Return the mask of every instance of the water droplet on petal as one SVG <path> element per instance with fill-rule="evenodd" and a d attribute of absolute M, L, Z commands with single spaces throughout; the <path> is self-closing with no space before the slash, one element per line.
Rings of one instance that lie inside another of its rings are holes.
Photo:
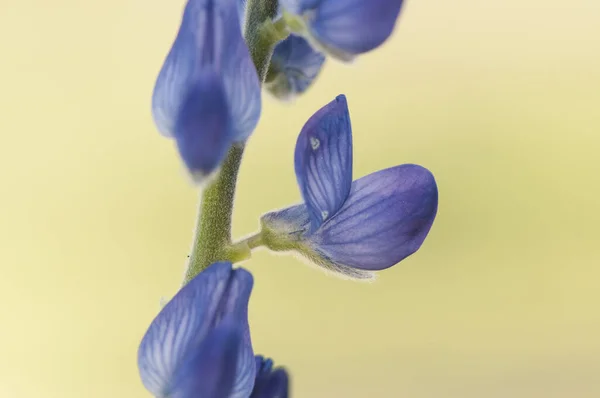
<path fill-rule="evenodd" d="M 319 148 L 320 144 L 320 140 L 314 137 L 310 137 L 310 143 L 313 150 L 315 150 Z"/>

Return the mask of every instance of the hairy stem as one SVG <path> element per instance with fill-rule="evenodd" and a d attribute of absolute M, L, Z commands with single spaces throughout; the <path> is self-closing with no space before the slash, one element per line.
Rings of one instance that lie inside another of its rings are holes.
<path fill-rule="evenodd" d="M 191 253 L 189 257 L 184 283 L 188 282 L 195 276 L 215 261 L 228 260 L 224 249 L 230 242 L 231 221 L 237 176 L 244 149 L 243 145 L 233 145 L 230 150 L 224 162 L 221 170 L 216 180 L 212 182 L 210 186 L 205 189 L 202 194 L 195 234 Z"/>
<path fill-rule="evenodd" d="M 243 245 L 231 246 L 231 222 L 237 177 L 244 150 L 244 144 L 238 144 L 231 147 L 218 176 L 202 193 L 200 206 L 193 243 L 183 283 L 185 284 L 214 262 L 226 260 L 231 261 L 240 261 L 249 257 L 251 250 Z M 277 0 L 248 0 L 247 7 L 247 20 L 245 28 L 245 39 L 260 80 L 263 83 L 268 69 L 274 46 L 281 38 L 271 22 L 277 11 Z"/>
<path fill-rule="evenodd" d="M 278 31 L 279 25 L 272 24 L 272 19 L 276 16 L 278 4 L 278 0 L 248 0 L 247 4 L 245 34 L 246 42 L 249 48 L 251 56 L 257 71 L 260 81 L 264 82 L 274 48 L 278 41 L 282 40 L 285 36 L 279 36 Z"/>

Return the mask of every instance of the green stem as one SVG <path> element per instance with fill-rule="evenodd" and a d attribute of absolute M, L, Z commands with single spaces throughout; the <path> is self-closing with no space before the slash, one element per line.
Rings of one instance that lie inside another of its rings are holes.
<path fill-rule="evenodd" d="M 203 192 L 199 209 L 195 235 L 185 277 L 184 283 L 188 282 L 204 269 L 214 262 L 228 259 L 224 249 L 231 241 L 231 221 L 237 177 L 244 149 L 244 145 L 233 145 L 230 150 L 224 162 L 217 178 Z"/>
<path fill-rule="evenodd" d="M 272 19 L 276 16 L 278 4 L 278 0 L 248 0 L 246 12 L 247 18 L 246 20 L 245 33 L 246 42 L 250 51 L 251 57 L 257 70 L 260 81 L 264 81 L 270 62 L 274 47 L 278 42 L 287 36 L 287 31 L 282 33 L 284 26 L 278 23 L 273 24 Z"/>
<path fill-rule="evenodd" d="M 232 243 L 232 247 L 246 247 L 251 250 L 259 247 L 264 245 L 265 241 L 264 243 L 262 232 L 258 232 L 240 241 L 233 244 Z"/>
<path fill-rule="evenodd" d="M 200 206 L 194 239 L 183 283 L 185 284 L 214 262 L 226 260 L 233 261 L 240 261 L 249 257 L 251 250 L 243 245 L 231 246 L 231 222 L 237 177 L 243 154 L 244 144 L 236 144 L 231 147 L 219 173 L 217 177 L 202 193 Z M 261 82 L 263 82 L 267 72 L 274 47 L 281 38 L 281 34 L 271 21 L 276 14 L 278 0 L 248 0 L 247 7 L 247 23 L 245 27 L 245 38 L 254 64 Z"/>
<path fill-rule="evenodd" d="M 250 258 L 252 250 L 264 245 L 263 237 L 261 233 L 259 232 L 244 239 L 233 243 L 231 243 L 224 247 L 224 253 L 227 259 L 233 263 L 244 261 Z"/>

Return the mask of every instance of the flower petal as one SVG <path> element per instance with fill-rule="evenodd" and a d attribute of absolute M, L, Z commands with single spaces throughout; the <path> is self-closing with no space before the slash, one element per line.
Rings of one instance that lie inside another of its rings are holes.
<path fill-rule="evenodd" d="M 303 15 L 309 27 L 310 35 L 334 56 L 342 60 L 350 60 L 352 56 L 369 51 L 379 46 L 391 35 L 404 0 L 322 0 L 318 1 L 312 0 L 284 0 L 283 5 L 290 12 Z"/>
<path fill-rule="evenodd" d="M 273 367 L 273 360 L 269 358 L 265 358 L 264 356 L 260 355 L 256 355 L 255 357 L 256 369 L 256 377 L 257 379 L 263 376 L 268 375 L 269 375 Z"/>
<path fill-rule="evenodd" d="M 282 7 L 288 12 L 296 14 L 301 14 L 306 11 L 315 9 L 319 4 L 323 0 L 279 0 Z"/>
<path fill-rule="evenodd" d="M 153 117 L 161 133 L 169 137 L 173 135 L 177 116 L 181 104 L 187 93 L 189 86 L 193 85 L 198 71 L 208 68 L 219 70 L 221 66 L 223 47 L 223 23 L 215 14 L 214 0 L 189 0 L 185 7 L 179 32 L 158 76 L 153 93 L 152 104 Z"/>
<path fill-rule="evenodd" d="M 331 217 L 340 209 L 347 197 L 350 190 L 352 179 L 352 144 L 351 127 L 347 103 L 344 94 L 338 97 L 315 113 L 304 126 L 297 140 L 295 152 L 295 170 L 298 183 L 311 217 L 311 227 L 313 231 Z"/>
<path fill-rule="evenodd" d="M 233 270 L 227 290 L 221 303 L 217 318 L 233 314 L 242 332 L 242 342 L 238 356 L 235 382 L 228 398 L 246 398 L 252 390 L 255 379 L 255 363 L 250 334 L 248 319 L 248 303 L 253 285 L 253 279 L 251 274 L 247 270 L 240 268 Z"/>
<path fill-rule="evenodd" d="M 257 355 L 255 358 L 255 368 L 256 372 L 255 383 L 250 398 L 254 398 L 259 397 L 264 385 L 267 383 L 273 367 L 273 361 L 269 358 L 265 358 L 261 355 Z"/>
<path fill-rule="evenodd" d="M 229 319 L 211 331 L 201 344 L 199 348 L 194 351 L 179 368 L 174 376 L 173 382 L 168 394 L 169 398 L 229 398 L 235 381 L 238 357 L 242 343 L 242 333 L 233 320 Z"/>
<path fill-rule="evenodd" d="M 308 238 L 314 249 L 333 262 L 346 266 L 366 270 L 380 270 L 392 266 L 419 249 L 430 229 L 437 211 L 438 194 L 435 179 L 428 170 L 420 166 L 407 164 L 379 171 L 362 178 L 354 182 L 349 197 L 338 213 Z"/>
<path fill-rule="evenodd" d="M 231 124 L 231 134 L 235 141 L 247 138 L 254 129 L 260 115 L 260 84 L 242 35 L 239 19 L 238 4 L 236 0 L 189 0 L 186 6 L 179 32 L 158 76 L 153 93 L 152 106 L 154 120 L 161 133 L 169 137 L 173 135 L 179 110 L 188 94 L 188 90 L 205 70 L 209 69 L 218 75 L 224 87 Z"/>
<path fill-rule="evenodd" d="M 236 0 L 219 0 L 224 8 L 228 8 L 223 22 L 230 27 L 226 32 L 223 73 L 225 89 L 230 106 L 230 111 L 232 119 L 232 137 L 235 142 L 243 142 L 251 135 L 259 121 L 262 106 L 261 97 L 261 84 L 247 46 L 242 35 L 242 29 L 240 25 L 238 4 Z"/>
<path fill-rule="evenodd" d="M 322 253 L 315 249 L 310 240 L 310 215 L 306 205 L 302 204 L 280 210 L 271 212 L 266 214 L 261 217 L 261 233 L 264 245 L 269 249 L 273 251 L 293 251 L 303 256 L 313 264 L 320 266 L 322 270 L 329 271 L 335 275 L 352 279 L 365 280 L 374 279 L 373 272 L 358 269 L 350 267 L 334 262 Z"/>
<path fill-rule="evenodd" d="M 252 277 L 247 271 L 240 269 L 232 270 L 231 263 L 222 262 L 213 264 L 201 273 L 180 290 L 171 301 L 167 304 L 153 321 L 142 341 L 138 353 L 138 365 L 144 386 L 156 396 L 162 396 L 169 391 L 174 377 L 179 367 L 188 360 L 188 355 L 194 355 L 210 331 L 224 318 L 230 316 L 234 318 L 244 334 L 244 342 L 241 346 L 242 350 L 238 356 L 238 367 L 233 391 L 251 391 L 254 377 L 254 364 L 247 323 L 247 307 L 252 285 Z M 245 373 L 250 370 L 251 376 Z"/>
<path fill-rule="evenodd" d="M 199 74 L 198 79 L 190 89 L 179 110 L 174 130 L 174 134 L 180 155 L 195 183 L 201 183 L 218 168 L 227 153 L 231 143 L 231 134 L 230 117 L 223 87 L 218 76 L 212 70 L 206 70 Z"/>
<path fill-rule="evenodd" d="M 257 368 L 256 382 L 250 398 L 287 398 L 289 395 L 289 377 L 287 372 L 285 369 L 281 368 L 272 369 L 273 363 L 271 359 L 266 359 L 261 356 L 256 356 Z"/>
<path fill-rule="evenodd" d="M 277 45 L 274 50 L 265 86 L 274 96 L 282 100 L 290 100 L 305 92 L 317 77 L 325 61 L 325 57 L 322 53 L 315 50 L 312 47 L 303 37 L 292 34 Z"/>
<path fill-rule="evenodd" d="M 247 0 L 237 0 L 238 14 L 240 22 L 240 26 L 243 27 L 245 23 L 247 4 Z"/>

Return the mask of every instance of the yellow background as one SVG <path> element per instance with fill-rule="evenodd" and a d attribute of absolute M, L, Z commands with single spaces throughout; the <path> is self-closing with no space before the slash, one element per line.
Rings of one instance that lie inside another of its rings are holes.
<path fill-rule="evenodd" d="M 296 136 L 307 117 L 339 93 L 347 94 L 354 128 L 355 177 L 407 161 L 427 166 L 437 177 L 440 194 L 439 217 L 420 252 L 380 275 L 373 285 L 333 279 L 291 257 L 258 252 L 247 265 L 256 280 L 250 311 L 255 349 L 291 369 L 295 398 L 423 397 L 600 397 L 600 186 L 600 3 L 596 0 L 409 0 L 393 37 L 383 47 L 348 66 L 329 61 L 315 88 L 292 106 L 278 103 L 265 95 L 263 114 L 242 166 L 234 220 L 236 237 L 255 231 L 260 214 L 299 200 L 291 159 Z M 159 306 L 160 296 L 172 297 L 180 283 L 196 212 L 197 193 L 188 183 L 171 142 L 159 136 L 150 117 L 150 98 L 155 78 L 179 24 L 183 1 L 152 0 L 2 0 L 0 7 L 0 303 L 0 398 L 150 397 L 140 384 L 136 363 L 137 345 Z"/>

